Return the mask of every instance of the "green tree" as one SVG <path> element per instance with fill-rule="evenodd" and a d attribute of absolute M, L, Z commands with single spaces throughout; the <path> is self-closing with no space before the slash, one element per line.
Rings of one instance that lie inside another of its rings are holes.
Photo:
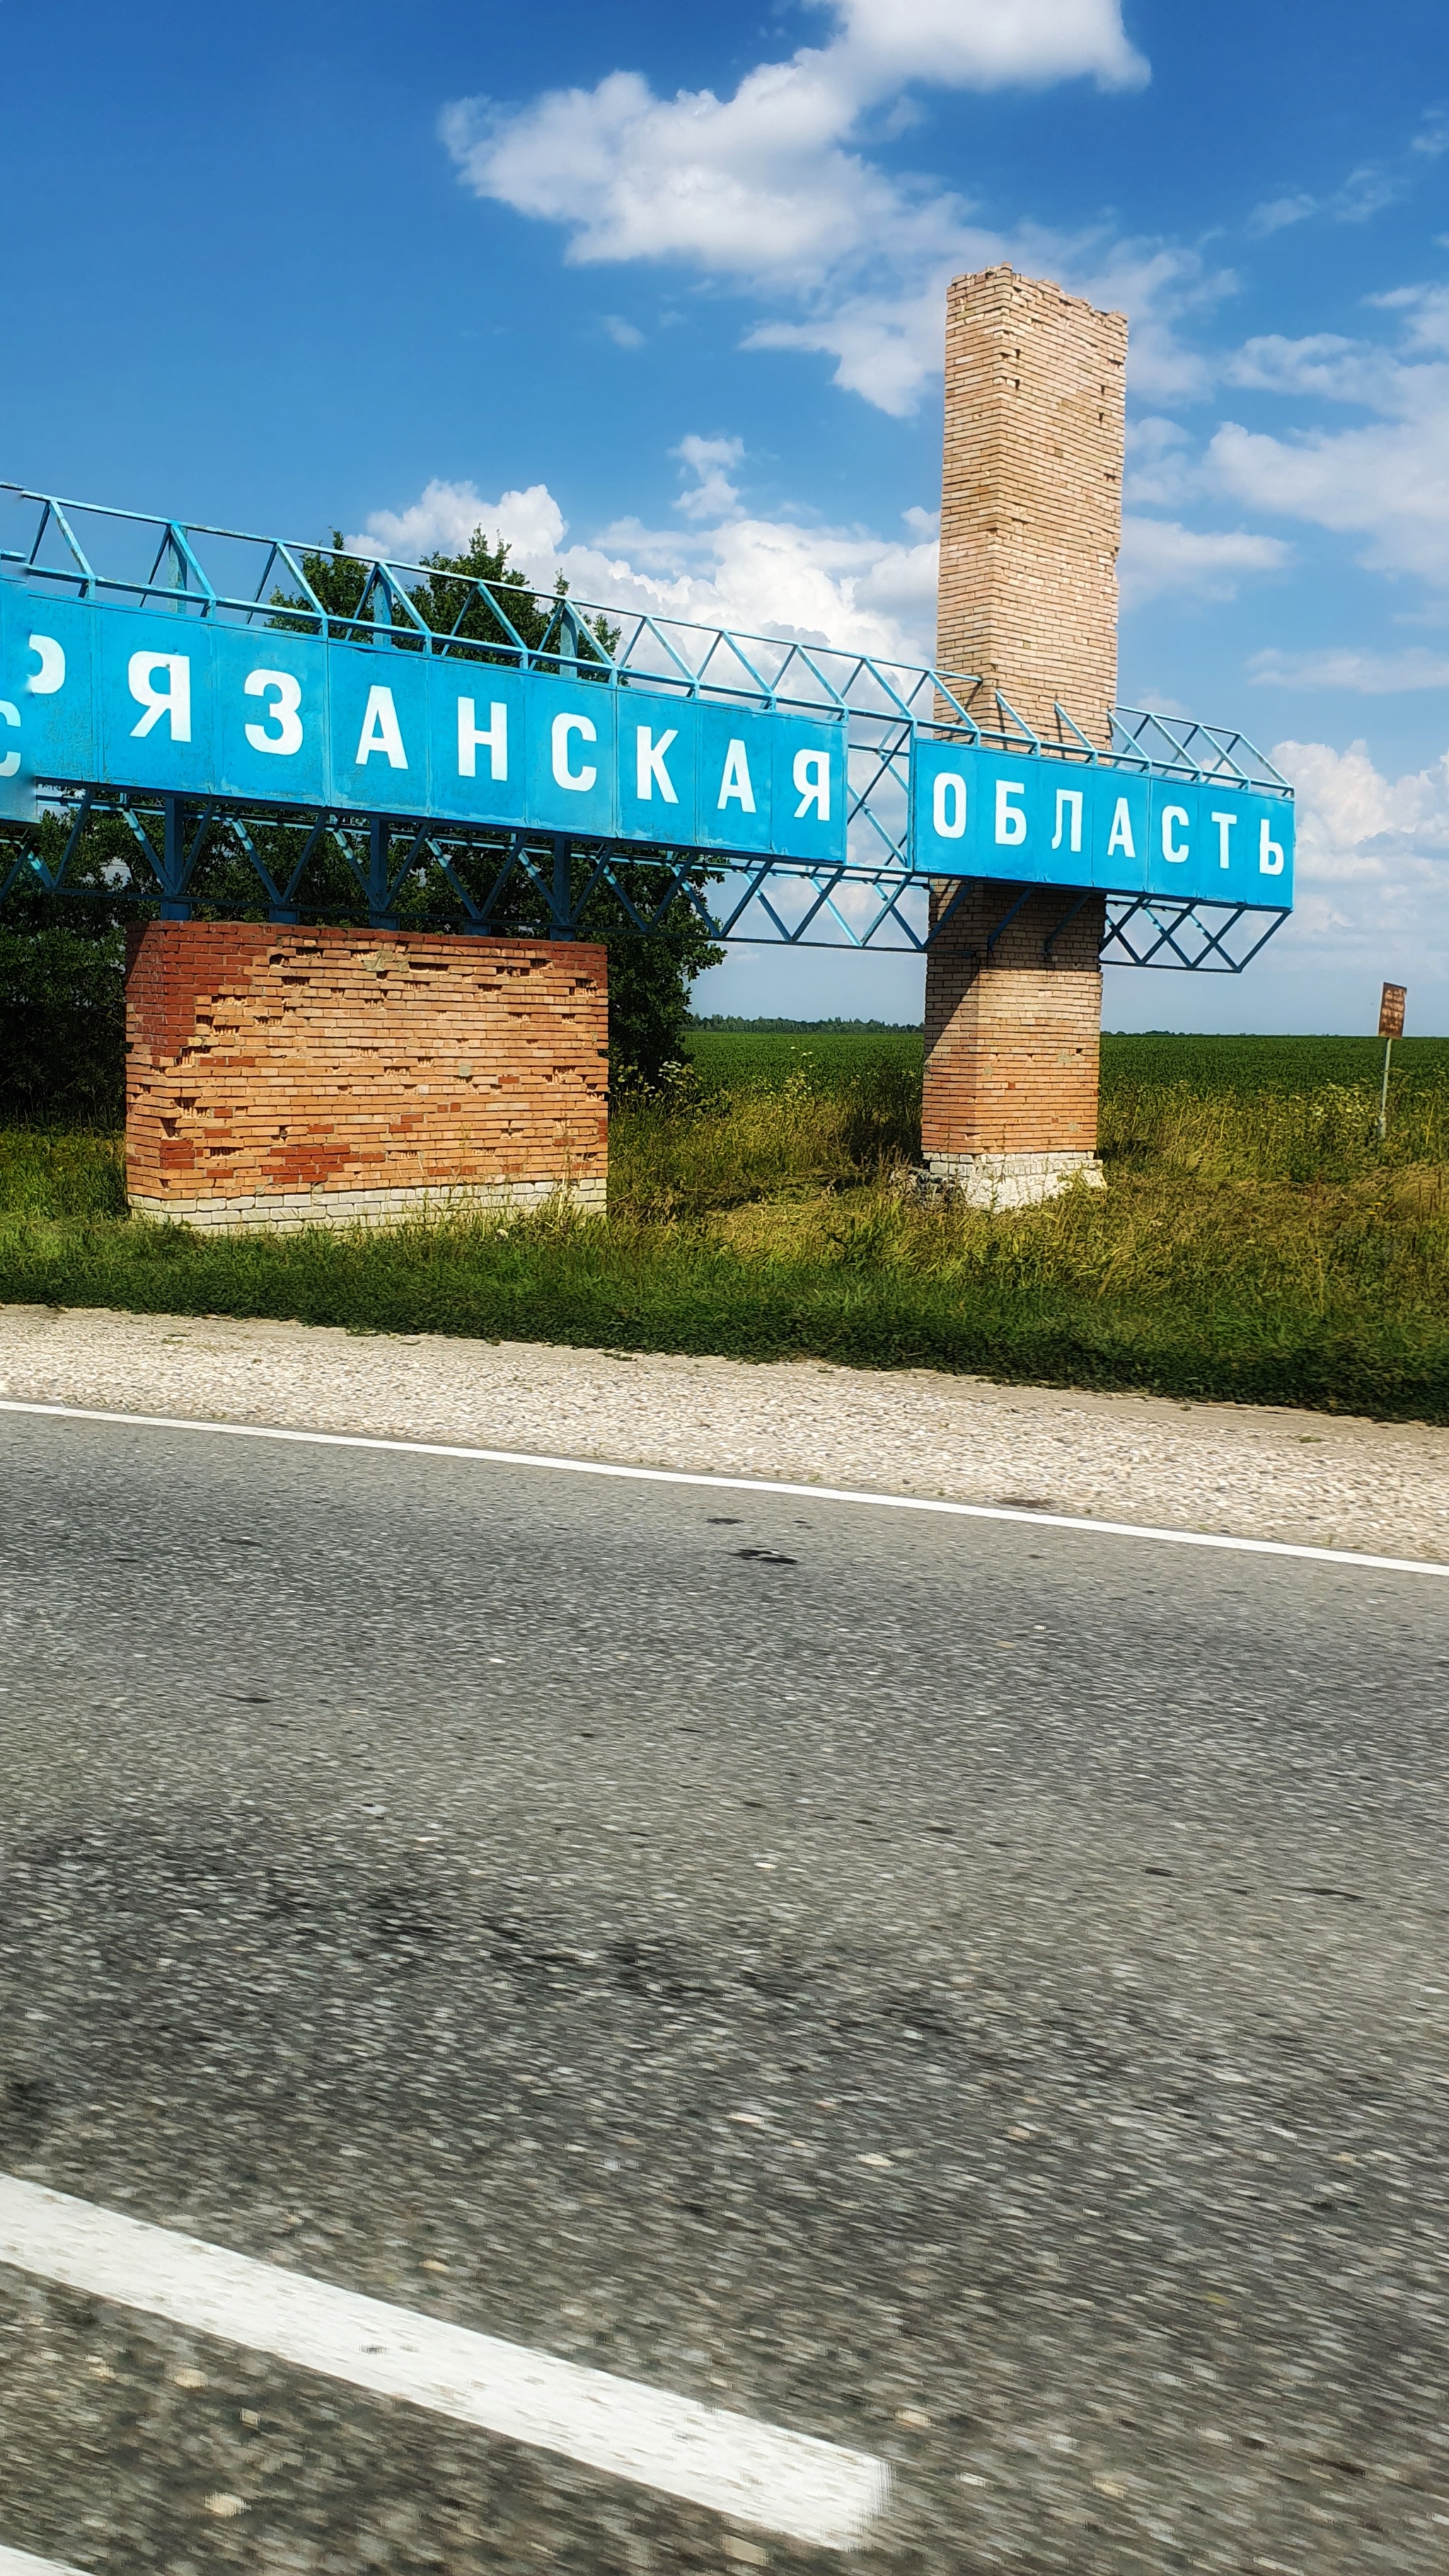
<path fill-rule="evenodd" d="M 676 903 L 662 928 L 645 934 L 633 929 L 614 896 L 602 889 L 586 899 L 581 934 L 606 946 L 609 958 L 611 1081 L 653 1087 L 668 1064 L 682 1057 L 693 980 L 724 955 L 691 903 Z M 491 545 L 480 527 L 460 553 L 423 556 L 423 578 L 407 595 L 419 619 L 432 633 L 454 638 L 460 654 L 471 660 L 517 662 L 516 638 L 530 652 L 540 651 L 569 589 L 560 573 L 553 594 L 539 594 L 511 560 L 511 547 L 499 536 Z M 345 553 L 341 532 L 334 532 L 334 552 L 306 554 L 301 569 L 336 638 L 358 635 L 372 562 Z M 616 862 L 615 874 L 634 908 L 646 921 L 654 915 L 666 889 L 672 860 L 642 851 Z M 583 677 L 596 657 L 601 679 L 619 635 L 601 616 L 592 625 L 580 618 L 553 648 L 577 656 Z M 399 918 L 457 926 L 459 915 L 435 879 L 417 888 L 399 907 Z M 546 909 L 524 879 L 496 917 L 499 930 L 547 930 Z M 692 870 L 691 883 L 701 891 L 718 871 Z M 412 639 L 393 627 L 394 642 L 406 650 Z M 291 610 L 303 607 L 299 594 L 277 603 Z"/>
<path fill-rule="evenodd" d="M 22 864 L 0 915 L 0 1121 L 14 1125 L 116 1129 L 124 1108 L 124 958 L 126 922 L 136 913 L 124 890 L 134 843 L 123 817 L 107 816 L 94 820 L 65 874 L 68 891 L 51 894 L 25 861 L 31 851 L 54 876 L 66 852 L 67 828 L 56 816 L 47 816 L 30 835 L 0 835 L 0 884 L 19 858 Z"/>

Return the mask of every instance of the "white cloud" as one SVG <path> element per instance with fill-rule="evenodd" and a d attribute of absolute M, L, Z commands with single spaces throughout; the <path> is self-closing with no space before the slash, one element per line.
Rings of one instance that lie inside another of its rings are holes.
<path fill-rule="evenodd" d="M 912 531 L 907 542 L 864 529 L 821 527 L 742 515 L 694 532 L 654 531 L 626 521 L 604 531 L 593 545 L 569 547 L 558 561 L 576 591 L 620 606 L 650 609 L 697 623 L 722 625 L 916 662 L 930 659 L 934 643 L 937 543 Z"/>
<path fill-rule="evenodd" d="M 1402 198 L 1409 184 L 1407 171 L 1392 172 L 1370 164 L 1353 170 L 1327 207 L 1334 221 L 1355 224 L 1365 222 Z"/>
<path fill-rule="evenodd" d="M 1262 238 L 1307 219 L 1317 211 L 1318 201 L 1310 194 L 1299 193 L 1281 196 L 1261 203 L 1248 215 L 1246 229 L 1251 237 Z"/>
<path fill-rule="evenodd" d="M 906 412 L 939 362 L 941 292 L 949 275 L 1008 255 L 1004 238 L 971 225 L 961 199 L 932 182 L 895 178 L 861 149 L 862 119 L 892 102 L 909 117 L 908 84 L 985 89 L 1091 77 L 1103 88 L 1135 87 L 1148 73 L 1123 31 L 1119 0 L 828 0 L 837 28 L 827 43 L 751 69 L 728 98 L 703 89 L 660 98 L 638 72 L 615 70 L 590 90 L 554 90 L 514 109 L 483 97 L 456 101 L 444 113 L 441 132 L 465 182 L 479 195 L 567 228 L 572 262 L 672 261 L 797 309 L 797 318 L 764 318 L 746 345 L 821 349 L 837 360 L 837 381 L 892 412 Z M 1165 393 L 1174 280 L 1152 274 L 1154 260 L 1176 271 L 1180 255 L 1150 251 L 1107 255 L 1140 306 L 1148 343 L 1138 355 Z M 1099 240 L 1056 245 L 1055 273 L 1103 265 Z"/>
<path fill-rule="evenodd" d="M 1009 236 L 959 225 L 928 205 L 916 211 L 914 240 L 903 230 L 889 247 L 900 274 L 896 283 L 857 289 L 838 276 L 809 298 L 807 319 L 762 321 L 746 336 L 746 347 L 815 350 L 836 358 L 835 381 L 894 415 L 911 412 L 928 377 L 941 370 L 945 287 L 952 276 L 1006 261 L 1031 274 L 1048 275 L 1103 309 L 1124 311 L 1131 326 L 1129 378 L 1133 394 L 1157 401 L 1190 398 L 1207 389 L 1211 370 L 1177 335 L 1180 319 L 1234 290 L 1230 272 L 1209 272 L 1193 251 L 1151 243 L 1109 243 L 1099 234 L 1063 236 L 1025 225 Z"/>
<path fill-rule="evenodd" d="M 1388 877 L 1399 858 L 1449 852 L 1449 751 L 1430 767 L 1389 780 L 1375 767 L 1362 739 L 1341 752 L 1323 743 L 1288 741 L 1276 745 L 1270 756 L 1297 790 L 1300 863 L 1309 877 Z"/>
<path fill-rule="evenodd" d="M 683 516 L 702 521 L 731 514 L 739 502 L 737 487 L 728 480 L 728 469 L 743 460 L 743 441 L 733 437 L 708 438 L 690 433 L 672 452 L 696 479 L 673 505 Z"/>
<path fill-rule="evenodd" d="M 1148 78 L 1147 64 L 1126 39 L 1117 0 L 836 0 L 841 32 L 832 51 L 841 55 L 861 96 L 888 96 L 906 82 L 985 89 L 1011 85 L 1043 85 L 1088 74 L 1103 88 L 1136 88 Z"/>
<path fill-rule="evenodd" d="M 601 317 L 602 327 L 609 338 L 621 349 L 632 351 L 643 345 L 645 335 L 635 324 L 616 314 L 606 314 Z"/>
<path fill-rule="evenodd" d="M 1394 289 L 1365 299 L 1372 306 L 1404 315 L 1406 337 L 1411 348 L 1439 354 L 1449 354 L 1449 287 L 1438 283 L 1420 283 Z"/>
<path fill-rule="evenodd" d="M 1372 569 L 1449 581 L 1449 288 L 1417 284 L 1373 299 L 1401 319 L 1402 341 L 1397 348 L 1325 334 L 1295 340 L 1275 335 L 1250 340 L 1227 368 L 1231 381 L 1263 391 L 1349 404 L 1378 417 L 1344 429 L 1313 429 L 1282 436 L 1225 420 L 1210 442 L 1205 460 L 1208 483 L 1252 510 L 1301 519 L 1364 540 L 1359 560 Z"/>
<path fill-rule="evenodd" d="M 888 175 L 849 149 L 862 113 L 918 80 L 945 87 L 1033 86 L 1090 74 L 1104 87 L 1134 86 L 1147 72 L 1123 33 L 1118 0 L 838 0 L 836 34 L 824 47 L 802 47 L 787 61 L 757 65 L 725 99 L 706 89 L 660 98 L 638 72 L 615 70 L 591 89 L 553 90 L 516 109 L 479 96 L 454 102 L 443 112 L 442 133 L 467 183 L 480 195 L 570 227 L 573 259 L 678 258 L 754 280 L 776 273 L 822 275 L 882 217 L 896 221 L 910 202 Z"/>
<path fill-rule="evenodd" d="M 360 552 L 385 550 L 401 561 L 465 547 L 475 528 L 501 533 L 514 548 L 514 562 L 543 590 L 562 572 L 579 601 L 838 647 L 916 663 L 929 660 L 933 651 L 938 553 L 934 515 L 918 507 L 905 514 L 905 537 L 751 516 L 733 506 L 713 524 L 657 530 L 628 519 L 604 530 L 590 543 L 566 543 L 567 521 L 546 485 L 485 500 L 473 485 L 433 480 L 415 503 L 399 511 L 377 511 L 348 543 Z M 681 443 L 685 462 L 712 475 L 743 452 L 735 440 L 696 438 Z"/>
<path fill-rule="evenodd" d="M 1274 745 L 1271 757 L 1296 789 L 1298 902 L 1288 940 L 1314 959 L 1316 969 L 1338 970 L 1358 960 L 1374 975 L 1405 973 L 1411 982 L 1444 983 L 1449 972 L 1449 752 L 1424 770 L 1389 779 L 1376 768 L 1361 740 L 1340 751 L 1326 744 L 1289 741 Z"/>
<path fill-rule="evenodd" d="M 990 265 L 1000 253 L 1000 242 L 984 239 L 974 250 L 930 264 L 927 284 L 914 293 L 881 292 L 816 298 L 814 315 L 804 322 L 761 322 L 749 332 L 743 345 L 753 349 L 788 349 L 825 354 L 835 359 L 834 382 L 896 417 L 912 412 L 923 385 L 941 366 L 946 284 L 955 269 Z"/>
<path fill-rule="evenodd" d="M 457 103 L 444 114 L 444 138 L 475 193 L 501 200 L 521 213 L 570 227 L 569 258 L 584 262 L 672 258 L 731 275 L 816 277 L 864 238 L 864 227 L 895 212 L 891 180 L 840 146 L 855 116 L 824 53 L 803 53 L 789 64 L 760 66 L 727 101 L 707 91 L 659 99 L 637 72 L 612 72 L 592 90 L 547 92 L 529 107 L 511 112 L 476 99 Z"/>
<path fill-rule="evenodd" d="M 1220 426 L 1208 448 L 1208 465 L 1220 488 L 1244 505 L 1265 513 L 1298 518 L 1337 532 L 1366 538 L 1359 560 L 1372 569 L 1449 580 L 1449 386 L 1445 386 L 1440 401 L 1417 419 L 1332 433 L 1309 433 L 1288 441 L 1229 422 Z"/>
<path fill-rule="evenodd" d="M 704 624 L 722 624 L 919 662 L 933 658 L 940 513 L 916 505 L 903 514 L 904 535 L 892 538 L 866 528 L 821 526 L 802 518 L 764 518 L 745 509 L 730 471 L 744 459 L 743 442 L 733 437 L 690 434 L 671 452 L 692 478 L 674 507 L 687 526 L 653 529 L 632 518 L 616 522 L 591 541 L 566 543 L 567 522 L 551 491 L 541 484 L 486 499 L 472 482 L 430 481 L 417 500 L 399 511 L 376 510 L 348 543 L 360 552 L 384 552 L 405 563 L 433 551 L 460 552 L 479 528 L 510 543 L 516 564 L 545 589 L 561 571 L 580 598 L 607 606 L 646 609 Z M 1213 600 L 1230 599 L 1243 579 L 1277 571 L 1290 557 L 1283 540 L 1242 531 L 1195 532 L 1177 522 L 1127 514 L 1121 569 L 1125 603 L 1134 605 L 1171 593 Z"/>
<path fill-rule="evenodd" d="M 1387 351 L 1335 334 L 1318 334 L 1295 339 L 1275 334 L 1252 337 L 1228 358 L 1223 371 L 1225 382 L 1239 387 L 1284 394 L 1305 394 L 1321 399 L 1380 407 L 1397 367 Z"/>
<path fill-rule="evenodd" d="M 1147 414 L 1127 420 L 1124 498 L 1126 507 L 1170 508 L 1193 496 L 1200 478 L 1197 467 L 1189 452 L 1188 433 L 1180 423 L 1165 415 Z"/>
<path fill-rule="evenodd" d="M 1130 512 L 1125 516 L 1119 571 L 1124 607 L 1136 607 L 1165 594 L 1180 593 L 1206 600 L 1232 599 L 1244 577 L 1279 570 L 1289 559 L 1289 547 L 1279 539 L 1246 531 L 1204 532 L 1188 529 L 1176 521 L 1148 518 Z"/>
<path fill-rule="evenodd" d="M 1347 689 L 1366 695 L 1386 695 L 1422 689 L 1449 689 L 1449 654 L 1435 653 L 1419 646 L 1392 653 L 1353 647 L 1337 647 L 1294 653 L 1270 650 L 1259 653 L 1249 664 L 1250 675 L 1258 683 L 1305 688 Z"/>
<path fill-rule="evenodd" d="M 505 492 L 496 500 L 484 500 L 471 482 L 456 483 L 434 478 L 415 502 L 400 512 L 378 511 L 370 516 L 363 531 L 348 538 L 348 545 L 359 553 L 384 555 L 401 562 L 418 562 L 426 551 L 460 552 L 479 529 L 490 540 L 501 535 L 526 566 L 550 556 L 562 540 L 566 523 L 545 484 Z"/>
<path fill-rule="evenodd" d="M 1441 108 L 1429 111 L 1420 130 L 1393 162 L 1357 165 L 1336 189 L 1321 197 L 1306 191 L 1288 191 L 1259 203 L 1247 217 L 1245 229 L 1250 238 L 1262 238 L 1318 215 L 1338 224 L 1361 224 L 1406 196 L 1420 175 L 1415 163 L 1438 158 L 1449 146 L 1449 116 Z"/>
<path fill-rule="evenodd" d="M 1209 391 L 1213 369 L 1201 355 L 1181 343 L 1176 326 L 1186 318 L 1203 314 L 1238 290 L 1238 280 L 1230 269 L 1209 269 L 1196 251 L 1179 245 L 1125 240 L 1108 244 L 1085 239 L 1076 243 L 1022 235 L 1021 247 L 1046 263 L 1048 273 L 1099 307 L 1123 310 L 1132 326 L 1127 376 L 1131 395 L 1156 402 L 1194 398 Z"/>

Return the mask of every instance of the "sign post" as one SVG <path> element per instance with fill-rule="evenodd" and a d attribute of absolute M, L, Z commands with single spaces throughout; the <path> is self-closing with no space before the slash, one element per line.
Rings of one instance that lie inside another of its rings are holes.
<path fill-rule="evenodd" d="M 1385 1047 L 1378 1126 L 1378 1136 L 1381 1144 L 1386 1140 L 1388 1090 L 1392 1044 L 1395 1038 L 1402 1038 L 1404 1031 L 1406 1000 L 1406 988 L 1386 981 L 1382 987 L 1378 1034 L 1385 1039 Z"/>

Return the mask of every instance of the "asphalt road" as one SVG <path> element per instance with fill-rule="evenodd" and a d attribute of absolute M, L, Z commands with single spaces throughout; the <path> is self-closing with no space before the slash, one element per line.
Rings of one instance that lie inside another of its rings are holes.
<path fill-rule="evenodd" d="M 393 2301 L 891 2459 L 896 2503 L 874 2542 L 847 2560 L 729 2530 L 712 2514 L 107 2304 L 0 2269 L 0 2541 L 101 2572 L 563 2570 L 629 2576 L 766 2564 L 800 2570 L 1434 2570 L 1449 2563 L 1445 2302 L 1449 1988 L 1443 1802 L 1449 1584 L 1439 1579 L 702 1488 L 0 1416 L 0 2168 Z"/>

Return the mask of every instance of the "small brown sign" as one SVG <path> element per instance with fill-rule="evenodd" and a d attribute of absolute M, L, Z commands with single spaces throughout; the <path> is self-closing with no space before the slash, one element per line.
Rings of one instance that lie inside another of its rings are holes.
<path fill-rule="evenodd" d="M 1387 1039 L 1403 1038 L 1404 1029 L 1407 988 L 1386 982 L 1382 989 L 1378 1036 Z"/>

